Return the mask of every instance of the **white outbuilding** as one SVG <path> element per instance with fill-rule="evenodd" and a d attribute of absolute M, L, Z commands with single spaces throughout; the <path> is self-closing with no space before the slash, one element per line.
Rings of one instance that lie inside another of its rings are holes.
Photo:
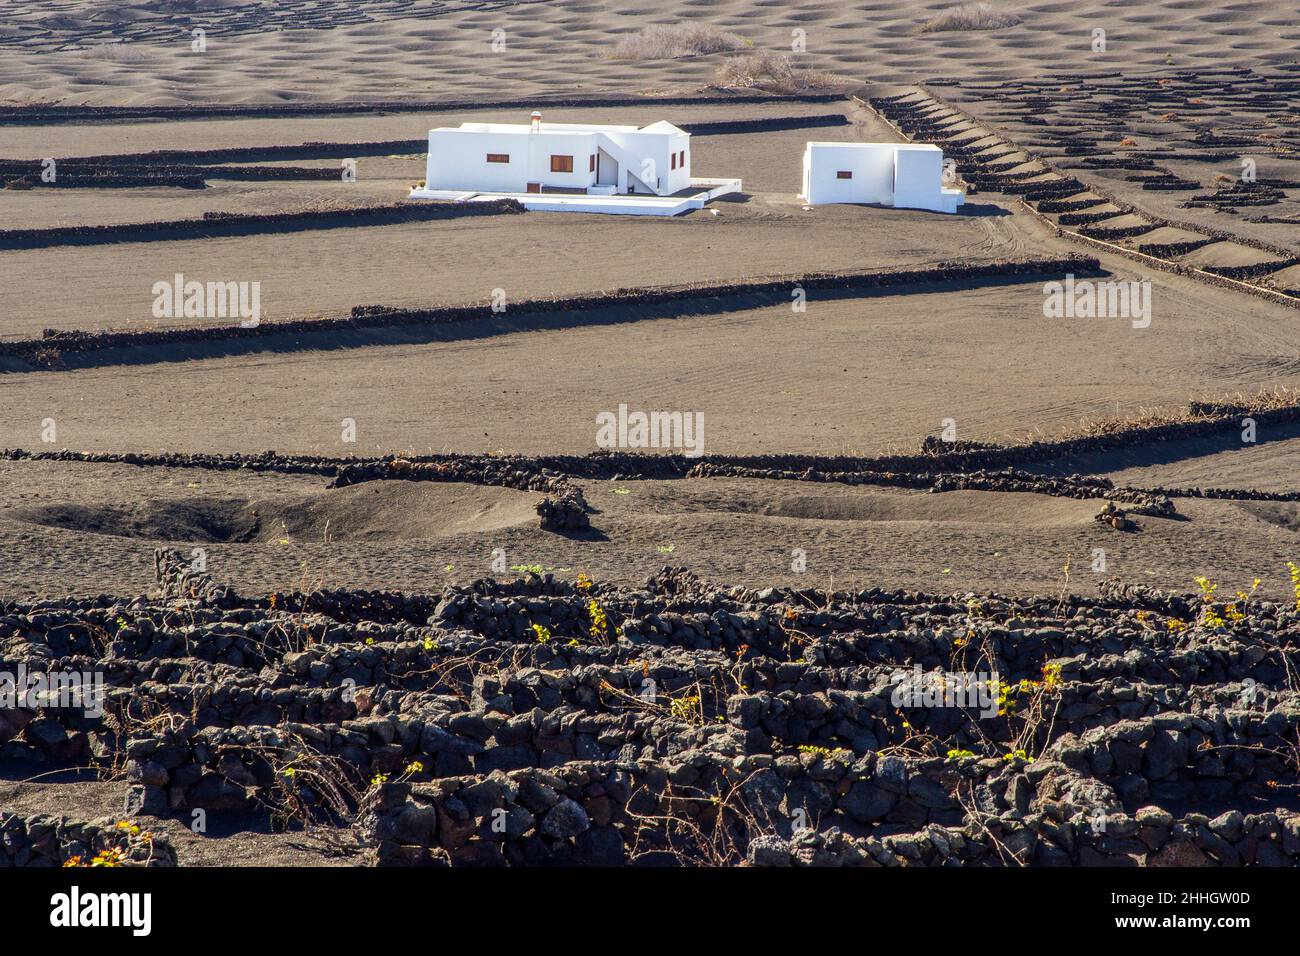
<path fill-rule="evenodd" d="M 964 198 L 963 191 L 943 185 L 943 154 L 939 147 L 928 144 L 895 143 L 807 142 L 803 161 L 802 197 L 811 205 L 843 203 L 854 204 L 872 204 L 954 213 Z"/>
<path fill-rule="evenodd" d="M 699 206 L 718 195 L 739 191 L 739 180 L 692 179 L 690 134 L 663 120 L 647 126 L 543 123 L 540 112 L 533 111 L 530 124 L 472 123 L 430 130 L 425 183 L 411 192 L 412 198 L 469 200 L 517 196 L 528 208 L 669 215 Z"/>

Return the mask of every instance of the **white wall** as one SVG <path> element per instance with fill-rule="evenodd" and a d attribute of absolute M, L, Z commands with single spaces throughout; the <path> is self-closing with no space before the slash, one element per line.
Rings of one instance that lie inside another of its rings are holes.
<path fill-rule="evenodd" d="M 894 168 L 892 144 L 841 143 L 809 142 L 805 154 L 804 198 L 811 204 L 846 203 L 876 203 L 887 204 L 892 201 Z M 852 179 L 840 179 L 837 174 L 841 171 L 851 172 Z"/>
<path fill-rule="evenodd" d="M 930 144 L 858 143 L 830 143 L 808 142 L 803 161 L 803 196 L 812 205 L 833 203 L 878 204 L 954 213 L 961 200 L 960 191 L 946 190 L 942 187 L 943 157 L 941 148 Z M 836 174 L 842 170 L 852 172 L 852 179 L 839 179 Z"/>
<path fill-rule="evenodd" d="M 529 175 L 530 160 L 522 137 L 449 129 L 436 129 L 429 132 L 429 149 L 426 168 L 426 188 L 512 192 L 522 191 Z M 509 164 L 487 163 L 487 153 L 504 153 L 510 156 Z"/>
<path fill-rule="evenodd" d="M 671 194 L 690 187 L 690 179 L 691 151 L 689 134 L 680 134 L 665 137 L 670 158 L 662 194 Z M 676 170 L 672 169 L 671 157 L 675 154 L 680 155 L 684 150 L 685 158 L 684 162 L 679 162 Z"/>
<path fill-rule="evenodd" d="M 531 149 L 531 172 L 527 182 L 540 182 L 546 186 L 570 188 L 585 188 L 596 183 L 596 173 L 589 171 L 589 156 L 597 151 L 594 134 L 547 133 L 544 128 L 541 132 L 504 137 L 508 139 L 527 140 Z M 552 155 L 568 155 L 573 157 L 573 171 L 569 173 L 552 172 L 550 166 Z"/>
<path fill-rule="evenodd" d="M 430 130 L 426 177 L 426 189 L 457 189 L 496 192 L 524 192 L 528 183 L 539 182 L 546 186 L 584 189 L 596 182 L 596 174 L 589 169 L 589 156 L 596 152 L 595 136 L 590 134 L 536 133 L 520 134 L 452 129 Z M 550 172 L 552 154 L 573 156 L 572 173 Z M 486 156 L 491 153 L 509 155 L 509 163 L 489 163 Z"/>
<path fill-rule="evenodd" d="M 690 134 L 678 134 L 627 132 L 619 132 L 602 135 L 613 141 L 615 147 L 622 150 L 629 158 L 626 171 L 656 194 L 667 195 L 686 188 L 690 185 Z M 686 150 L 686 165 L 673 169 L 672 154 Z"/>
<path fill-rule="evenodd" d="M 895 151 L 895 180 L 893 204 L 900 208 L 914 208 L 941 211 L 943 206 L 940 196 L 942 185 L 942 151 L 937 146 L 920 144 L 900 144 Z"/>

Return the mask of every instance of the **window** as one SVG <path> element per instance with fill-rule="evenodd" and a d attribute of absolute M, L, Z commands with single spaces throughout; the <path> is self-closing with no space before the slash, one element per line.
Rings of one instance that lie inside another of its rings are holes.
<path fill-rule="evenodd" d="M 589 172 L 596 172 L 597 168 L 597 154 L 591 154 L 589 161 Z"/>
<path fill-rule="evenodd" d="M 670 168 L 674 170 L 677 168 L 678 160 L 678 154 L 674 152 L 671 156 L 671 161 Z"/>
<path fill-rule="evenodd" d="M 573 173 L 573 157 L 570 155 L 551 155 L 550 172 L 569 173 Z"/>
<path fill-rule="evenodd" d="M 839 170 L 836 175 L 838 179 L 848 180 L 853 178 L 852 171 L 844 170 Z"/>
<path fill-rule="evenodd" d="M 679 166 L 685 169 L 686 163 L 686 150 L 682 149 L 680 152 Z"/>
<path fill-rule="evenodd" d="M 487 163 L 509 163 L 510 161 L 509 154 L 489 153 L 486 158 Z"/>

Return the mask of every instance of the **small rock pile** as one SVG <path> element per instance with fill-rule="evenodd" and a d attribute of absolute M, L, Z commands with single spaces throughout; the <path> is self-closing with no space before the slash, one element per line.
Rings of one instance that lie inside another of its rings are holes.
<path fill-rule="evenodd" d="M 548 497 L 539 502 L 536 509 L 541 521 L 541 526 L 544 530 L 557 531 L 582 531 L 590 528 L 587 503 L 580 488 L 573 486 L 566 489 L 554 498 Z"/>
<path fill-rule="evenodd" d="M 153 834 L 131 821 L 106 818 L 93 821 L 75 821 L 62 816 L 18 814 L 0 810 L 0 867 L 37 867 L 90 866 L 94 862 L 101 866 L 169 867 L 177 864 L 176 852 L 164 836 Z"/>
<path fill-rule="evenodd" d="M 1108 501 L 1093 519 L 1116 530 L 1123 531 L 1132 529 L 1137 526 L 1128 518 L 1127 513 L 1112 502 Z"/>

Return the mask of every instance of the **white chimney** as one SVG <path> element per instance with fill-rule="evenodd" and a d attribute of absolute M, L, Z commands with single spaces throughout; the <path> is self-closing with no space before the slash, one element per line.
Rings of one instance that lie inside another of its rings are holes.
<path fill-rule="evenodd" d="M 538 110 L 534 110 L 531 114 L 531 128 L 532 132 L 540 132 L 541 120 L 542 113 Z"/>

